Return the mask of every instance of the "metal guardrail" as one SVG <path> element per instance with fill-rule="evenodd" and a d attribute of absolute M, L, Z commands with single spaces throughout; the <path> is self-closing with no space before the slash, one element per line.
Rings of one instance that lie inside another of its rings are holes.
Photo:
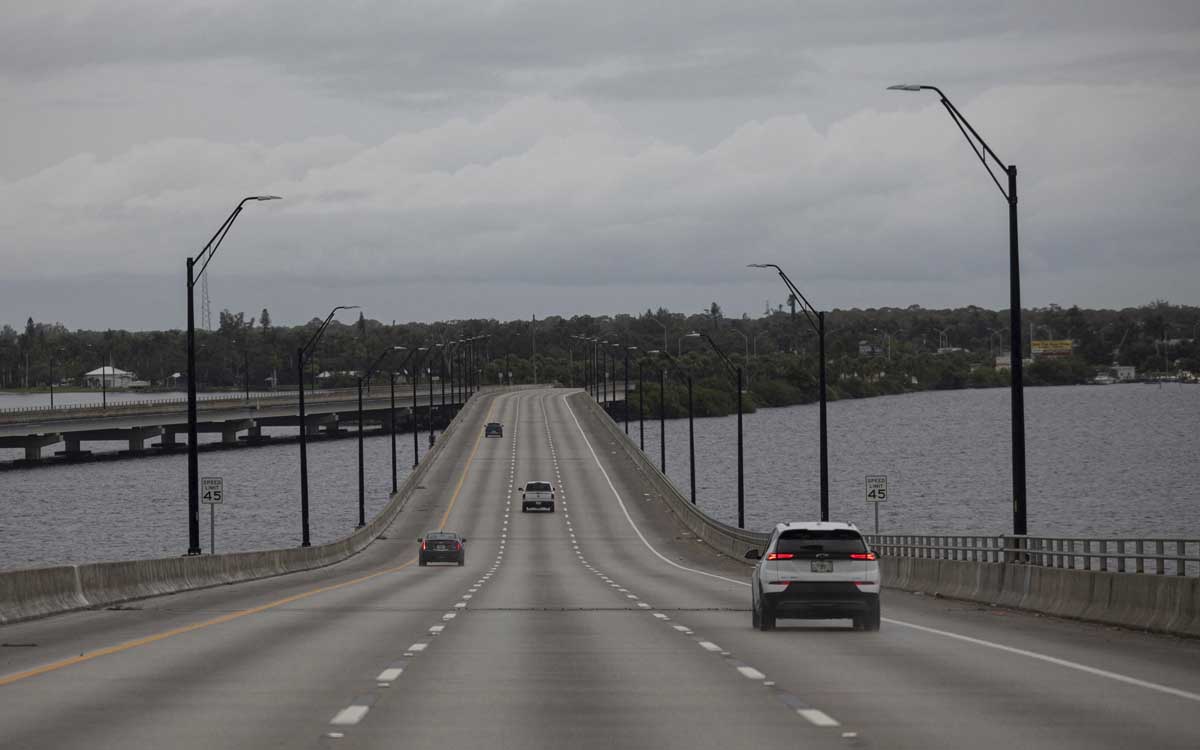
<path fill-rule="evenodd" d="M 884 556 L 983 562 L 1026 564 L 1045 567 L 1125 573 L 1150 573 L 1158 575 L 1200 575 L 1200 540 L 1189 539 L 1002 536 L 962 535 L 867 535 L 872 548 Z"/>

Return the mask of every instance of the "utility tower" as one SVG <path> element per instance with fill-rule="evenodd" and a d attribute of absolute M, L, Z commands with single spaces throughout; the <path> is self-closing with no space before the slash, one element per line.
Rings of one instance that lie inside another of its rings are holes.
<path fill-rule="evenodd" d="M 206 273 L 202 278 L 201 325 L 205 331 L 211 331 L 211 307 L 208 283 L 208 277 Z"/>

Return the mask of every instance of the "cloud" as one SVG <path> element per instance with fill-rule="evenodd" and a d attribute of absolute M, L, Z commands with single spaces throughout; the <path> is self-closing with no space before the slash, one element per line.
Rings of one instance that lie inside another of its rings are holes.
<path fill-rule="evenodd" d="M 386 274 L 413 280 L 540 280 L 566 284 L 619 281 L 713 283 L 738 272 L 747 257 L 801 265 L 812 279 L 924 279 L 1002 267 L 1006 217 L 1002 198 L 933 96 L 919 110 L 864 110 L 819 130 L 800 113 L 744 124 L 704 151 L 640 134 L 587 102 L 539 97 L 516 100 L 477 120 L 452 119 L 435 128 L 398 133 L 377 145 L 326 137 L 276 145 L 168 139 L 142 145 L 106 160 L 82 154 L 23 179 L 0 183 L 0 225 L 14 248 L 5 254 L 9 277 L 67 277 L 101 257 L 104 268 L 143 273 L 169 272 L 186 249 L 196 249 L 241 195 L 268 192 L 286 196 L 282 203 L 251 207 L 236 228 L 240 267 L 248 273 L 369 280 Z M 1194 246 L 1196 223 L 1192 208 L 1200 142 L 1190 117 L 1200 109 L 1200 96 L 1162 87 L 1024 87 L 997 90 L 959 104 L 1001 155 L 1019 162 L 1026 267 L 1056 269 L 1098 259 L 1148 271 Z"/>
<path fill-rule="evenodd" d="M 650 6 L 640 2 L 356 3 L 353 8 L 319 3 L 118 0 L 27 4 L 10 9 L 0 30 L 0 94 L 10 135 L 0 146 L 0 254 L 9 283 L 51 284 L 103 273 L 150 279 L 177 275 L 183 255 L 196 252 L 242 195 L 271 191 L 286 201 L 247 207 L 214 270 L 255 280 L 258 288 L 404 284 L 438 288 L 540 284 L 563 300 L 612 299 L 609 288 L 675 289 L 679 297 L 742 279 L 747 260 L 774 261 L 827 288 L 839 304 L 868 304 L 890 289 L 891 303 L 908 304 L 919 294 L 974 296 L 980 288 L 1001 290 L 990 304 L 1005 305 L 1007 214 L 1001 197 L 934 96 L 885 92 L 886 84 L 915 79 L 942 84 L 997 152 L 1020 168 L 1022 260 L 1030 291 L 1088 304 L 1137 304 L 1149 290 L 1179 282 L 1196 265 L 1200 7 L 1193 2 L 1090 2 L 1086 11 L 1031 0 L 1004 4 L 939 0 L 878 3 L 682 0 Z M 0 304 L 0 319 L 26 317 Z M 1113 282 L 1098 288 L 1098 268 Z"/>

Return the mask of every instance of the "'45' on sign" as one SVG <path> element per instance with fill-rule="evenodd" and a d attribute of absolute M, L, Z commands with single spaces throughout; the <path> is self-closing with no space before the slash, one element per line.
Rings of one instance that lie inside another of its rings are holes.
<path fill-rule="evenodd" d="M 885 502 L 887 498 L 887 479 L 886 475 L 866 475 L 866 502 Z"/>
<path fill-rule="evenodd" d="M 200 497 L 201 503 L 213 505 L 218 504 L 223 504 L 223 478 L 218 477 L 201 478 Z"/>

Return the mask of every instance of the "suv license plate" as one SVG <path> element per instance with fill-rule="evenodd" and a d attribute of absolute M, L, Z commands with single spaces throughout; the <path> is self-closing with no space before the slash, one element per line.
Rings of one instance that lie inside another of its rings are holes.
<path fill-rule="evenodd" d="M 811 562 L 811 571 L 814 573 L 833 573 L 833 565 L 832 561 L 826 560 L 815 560 Z"/>

